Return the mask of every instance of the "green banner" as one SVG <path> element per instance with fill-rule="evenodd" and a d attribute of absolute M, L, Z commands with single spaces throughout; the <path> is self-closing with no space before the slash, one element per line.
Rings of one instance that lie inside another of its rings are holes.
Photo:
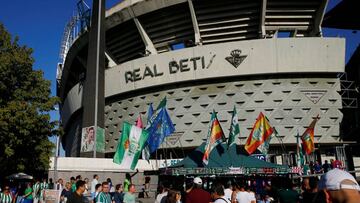
<path fill-rule="evenodd" d="M 103 128 L 97 127 L 96 138 L 96 151 L 101 153 L 105 153 L 105 130 Z"/>

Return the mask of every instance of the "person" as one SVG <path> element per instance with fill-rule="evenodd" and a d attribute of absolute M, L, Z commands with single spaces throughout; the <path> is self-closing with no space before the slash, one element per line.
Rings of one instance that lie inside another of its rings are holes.
<path fill-rule="evenodd" d="M 252 189 L 248 186 L 246 191 L 248 192 L 250 201 L 252 203 L 256 203 L 256 201 L 255 192 L 251 190 Z"/>
<path fill-rule="evenodd" d="M 115 192 L 113 197 L 113 201 L 116 203 L 123 203 L 124 195 L 123 191 L 122 184 L 117 184 L 115 187 Z"/>
<path fill-rule="evenodd" d="M 48 189 L 54 189 L 54 185 L 53 180 L 52 178 L 49 178 Z"/>
<path fill-rule="evenodd" d="M 130 184 L 129 187 L 129 191 L 125 193 L 123 202 L 126 203 L 135 203 L 135 199 L 136 199 L 135 195 L 136 189 L 134 184 Z"/>
<path fill-rule="evenodd" d="M 245 186 L 242 184 L 240 184 L 239 189 L 240 190 L 236 192 L 235 199 L 232 199 L 232 202 L 245 203 L 251 203 L 251 199 L 250 194 L 246 191 L 245 190 Z"/>
<path fill-rule="evenodd" d="M 102 190 L 102 184 L 98 183 L 95 187 L 95 191 L 93 200 L 94 200 L 95 203 L 96 201 L 96 197 L 97 199 L 98 195 Z"/>
<path fill-rule="evenodd" d="M 310 174 L 314 174 L 314 162 L 312 161 L 309 162 Z"/>
<path fill-rule="evenodd" d="M 62 178 L 59 178 L 56 184 L 55 189 L 61 191 L 64 189 L 63 180 Z"/>
<path fill-rule="evenodd" d="M 310 175 L 311 174 L 311 170 L 309 164 L 309 162 L 306 162 L 303 166 L 303 175 Z"/>
<path fill-rule="evenodd" d="M 67 200 L 71 195 L 72 193 L 71 188 L 71 184 L 70 182 L 66 182 L 65 187 L 62 191 L 60 197 L 60 201 L 64 203 L 68 201 Z"/>
<path fill-rule="evenodd" d="M 113 184 L 112 185 L 112 181 L 111 178 L 107 178 L 107 182 L 109 183 L 109 189 L 110 187 L 109 192 L 111 194 L 113 194 L 115 192 L 115 188 Z"/>
<path fill-rule="evenodd" d="M 6 184 L 3 190 L 0 194 L 0 203 L 12 203 L 13 201 L 13 197 L 11 193 L 10 192 L 10 187 L 7 185 Z"/>
<path fill-rule="evenodd" d="M 111 197 L 109 193 L 110 188 L 109 183 L 105 181 L 105 182 L 102 183 L 102 191 L 97 195 L 96 199 L 96 203 L 111 203 Z"/>
<path fill-rule="evenodd" d="M 304 179 L 303 177 L 302 186 L 301 184 L 301 189 L 303 192 L 311 190 L 310 189 L 310 185 L 309 180 L 310 182 L 309 178 L 305 177 Z"/>
<path fill-rule="evenodd" d="M 144 190 L 145 195 L 148 199 L 150 196 L 149 197 L 150 188 L 150 184 L 151 178 L 148 176 L 145 177 Z"/>
<path fill-rule="evenodd" d="M 313 167 L 315 169 L 313 169 L 315 174 L 319 174 L 323 172 L 323 170 L 321 164 L 320 165 L 319 161 L 316 161 Z"/>
<path fill-rule="evenodd" d="M 201 188 L 203 183 L 201 178 L 199 177 L 195 177 L 193 181 L 193 188 L 186 196 L 186 198 L 185 202 L 188 203 L 207 203 L 211 202 L 211 194 Z"/>
<path fill-rule="evenodd" d="M 174 190 L 169 190 L 168 193 L 168 195 L 166 197 L 166 199 L 161 200 L 165 203 L 181 203 L 181 195 L 180 191 Z"/>
<path fill-rule="evenodd" d="M 137 168 L 136 171 L 134 174 L 130 175 L 130 173 L 126 173 L 125 176 L 124 185 L 123 183 L 124 188 L 124 192 L 128 192 L 129 188 L 129 185 L 132 184 L 131 178 L 137 174 L 139 172 Z"/>
<path fill-rule="evenodd" d="M 95 190 L 96 192 L 95 187 L 99 182 L 98 183 L 99 176 L 96 174 L 94 174 L 93 177 L 93 179 L 91 183 L 91 198 L 94 199 L 95 197 Z"/>
<path fill-rule="evenodd" d="M 223 185 L 219 184 L 217 185 L 216 185 L 213 191 L 213 194 L 212 194 L 214 201 L 214 203 L 230 203 L 230 200 L 226 197 L 225 196 L 224 188 Z"/>
<path fill-rule="evenodd" d="M 76 183 L 76 188 L 75 192 L 72 193 L 69 198 L 68 197 L 67 203 L 85 203 L 85 199 L 83 195 L 83 194 L 85 190 L 85 181 L 82 180 L 78 180 Z"/>
<path fill-rule="evenodd" d="M 232 182 L 230 181 L 229 180 L 226 184 L 226 188 L 224 190 L 224 194 L 225 198 L 229 200 L 230 202 L 231 200 L 232 193 L 233 191 L 232 186 Z"/>
<path fill-rule="evenodd" d="M 32 195 L 33 191 L 31 183 L 27 183 L 27 187 L 26 188 L 23 196 L 24 200 L 23 202 L 26 203 L 32 203 L 33 201 L 33 197 Z"/>
<path fill-rule="evenodd" d="M 168 192 L 167 188 L 162 184 L 161 183 L 158 187 L 158 195 L 156 197 L 155 203 L 161 203 L 162 197 L 163 199 L 166 195 L 167 197 Z"/>
<path fill-rule="evenodd" d="M 84 179 L 85 183 L 85 190 L 84 195 L 87 194 L 88 194 L 89 190 L 89 185 L 88 187 L 89 183 L 89 179 L 87 178 Z"/>
<path fill-rule="evenodd" d="M 94 145 L 95 141 L 94 139 L 95 137 L 95 132 L 94 127 L 88 127 L 87 129 L 86 127 L 86 132 L 83 138 L 82 148 L 81 151 L 84 152 L 93 151 L 94 149 L 95 143 Z"/>
<path fill-rule="evenodd" d="M 284 188 L 280 189 L 278 193 L 279 202 L 282 203 L 298 203 L 300 199 L 300 197 L 299 193 L 295 190 L 294 189 L 294 185 L 289 181 L 287 181 L 283 183 Z"/>
<path fill-rule="evenodd" d="M 321 177 L 318 185 L 318 189 L 324 192 L 326 198 L 326 202 L 330 203 L 356 203 L 360 201 L 360 192 L 359 194 L 360 189 L 359 185 L 353 176 L 347 172 L 340 169 L 336 168 L 329 171 Z"/>
<path fill-rule="evenodd" d="M 49 186 L 47 182 L 47 178 L 43 178 L 42 184 L 41 182 L 40 185 L 40 195 L 39 199 L 40 203 L 44 203 L 45 201 L 45 190 L 50 188 L 49 187 Z"/>
<path fill-rule="evenodd" d="M 72 192 L 75 192 L 76 188 L 76 184 L 77 180 L 76 181 L 74 177 L 71 177 L 70 180 L 71 184 L 71 188 Z"/>
<path fill-rule="evenodd" d="M 338 168 L 338 169 L 342 169 L 343 168 L 342 163 L 341 161 L 336 159 L 335 161 L 334 159 L 331 165 L 333 169 Z"/>
<path fill-rule="evenodd" d="M 40 180 L 38 179 L 36 179 L 36 181 L 34 185 L 33 186 L 33 201 L 34 203 L 38 203 L 40 199 L 40 191 L 41 193 L 40 186 Z"/>
<path fill-rule="evenodd" d="M 325 160 L 324 164 L 322 166 L 323 172 L 325 173 L 329 171 L 330 169 L 331 171 L 331 166 L 328 162 L 328 160 Z"/>
<path fill-rule="evenodd" d="M 307 178 L 308 182 L 308 187 L 302 194 L 302 201 L 307 203 L 311 203 L 315 199 L 315 195 L 316 197 L 318 191 L 317 189 L 318 183 L 318 179 L 314 177 L 310 177 L 312 178 Z"/>

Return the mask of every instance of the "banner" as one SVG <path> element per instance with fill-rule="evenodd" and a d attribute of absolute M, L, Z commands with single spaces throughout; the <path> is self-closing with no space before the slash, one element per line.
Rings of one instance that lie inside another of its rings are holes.
<path fill-rule="evenodd" d="M 60 197 L 61 191 L 59 190 L 51 190 L 47 189 L 45 190 L 44 191 L 45 203 L 59 203 L 60 201 Z"/>
<path fill-rule="evenodd" d="M 82 128 L 82 132 L 81 147 L 81 152 L 92 152 L 94 151 L 95 141 L 95 127 L 93 126 L 88 127 Z"/>

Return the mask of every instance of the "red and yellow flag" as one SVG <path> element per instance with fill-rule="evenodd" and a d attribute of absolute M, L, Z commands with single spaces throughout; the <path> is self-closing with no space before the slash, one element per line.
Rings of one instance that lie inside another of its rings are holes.
<path fill-rule="evenodd" d="M 303 148 L 306 153 L 307 154 L 309 155 L 314 152 L 315 148 L 314 141 L 314 130 L 317 120 L 318 122 L 319 117 L 317 116 L 311 123 L 309 126 L 306 130 L 301 137 L 301 139 L 303 143 Z"/>
<path fill-rule="evenodd" d="M 265 141 L 270 137 L 273 132 L 273 128 L 270 125 L 268 121 L 261 111 L 257 119 L 249 136 L 245 145 L 245 150 L 250 154 L 251 154 Z"/>
<path fill-rule="evenodd" d="M 207 141 L 205 147 L 203 158 L 203 162 L 206 166 L 207 165 L 209 160 L 209 156 L 212 150 L 223 140 L 224 136 L 224 134 L 221 127 L 219 122 L 216 116 L 214 111 L 213 111 L 210 122 L 211 122 L 210 128 L 208 132 Z"/>

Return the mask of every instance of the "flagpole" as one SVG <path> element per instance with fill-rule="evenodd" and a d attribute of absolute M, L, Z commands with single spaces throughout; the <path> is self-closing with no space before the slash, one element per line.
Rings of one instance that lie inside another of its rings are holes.
<path fill-rule="evenodd" d="M 301 164 L 300 161 L 300 155 L 299 140 L 299 132 L 297 128 L 296 140 L 297 146 L 296 145 L 297 149 L 297 165 L 299 168 Z"/>
<path fill-rule="evenodd" d="M 283 143 L 282 138 L 281 139 L 278 135 L 278 133 L 275 127 L 273 127 L 275 135 L 275 136 L 278 140 L 280 143 L 281 148 L 283 152 L 283 154 L 286 154 L 286 149 Z"/>

